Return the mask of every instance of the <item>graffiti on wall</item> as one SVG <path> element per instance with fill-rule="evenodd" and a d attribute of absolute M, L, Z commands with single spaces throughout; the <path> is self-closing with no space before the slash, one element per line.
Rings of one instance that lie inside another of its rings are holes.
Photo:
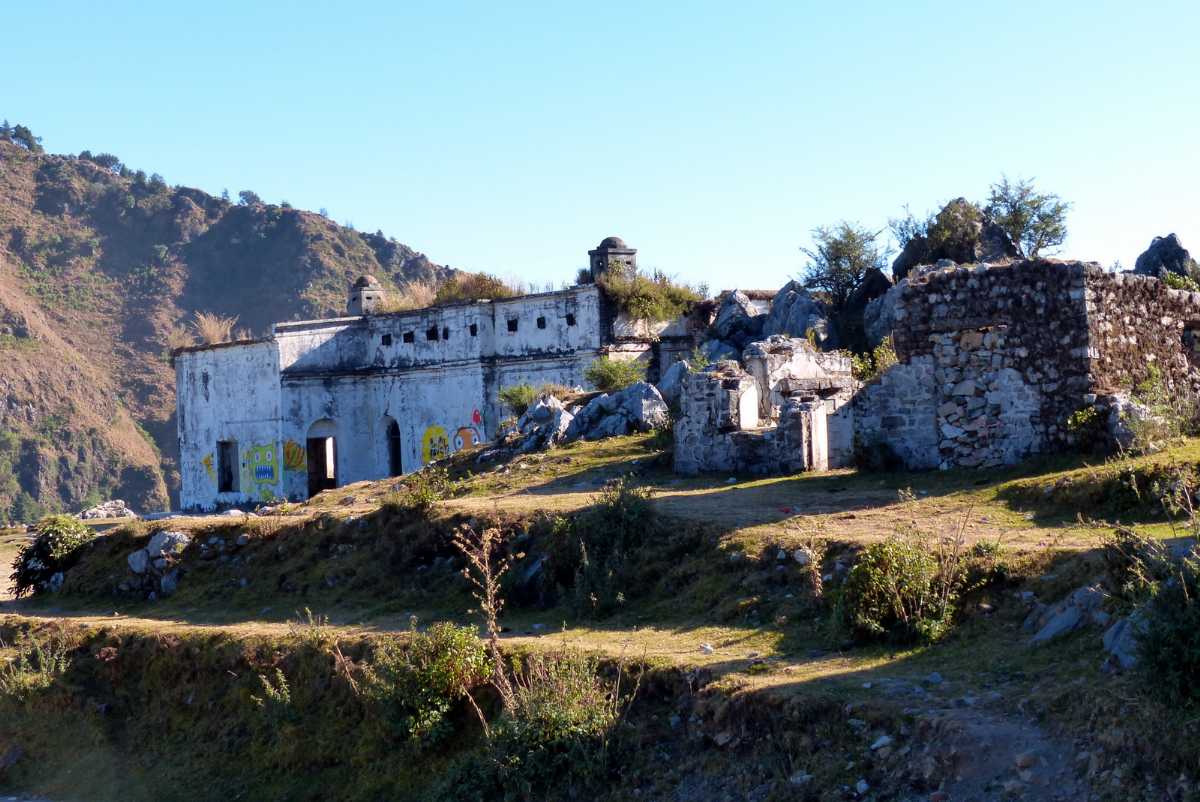
<path fill-rule="evenodd" d="M 290 471 L 302 472 L 306 471 L 307 463 L 305 448 L 295 441 L 289 440 L 284 443 L 283 451 L 284 457 L 284 469 Z"/>
<path fill-rule="evenodd" d="M 258 496 L 265 499 L 273 496 L 271 486 L 275 485 L 278 477 L 276 450 L 274 444 L 268 445 L 253 445 L 244 452 L 244 461 L 247 477 L 252 484 L 256 487 Z"/>
<path fill-rule="evenodd" d="M 201 461 L 211 481 L 215 483 L 217 481 L 213 463 L 213 454 L 209 453 L 204 456 Z"/>
<path fill-rule="evenodd" d="M 450 452 L 450 443 L 446 429 L 438 425 L 433 425 L 426 429 L 422 438 L 422 455 L 424 463 L 429 463 L 448 456 Z"/>
<path fill-rule="evenodd" d="M 471 423 L 457 428 L 452 439 L 444 427 L 437 425 L 430 426 L 426 429 L 422 438 L 422 455 L 424 464 L 443 458 L 456 451 L 483 443 L 481 434 L 482 416 L 477 408 L 472 414 Z"/>

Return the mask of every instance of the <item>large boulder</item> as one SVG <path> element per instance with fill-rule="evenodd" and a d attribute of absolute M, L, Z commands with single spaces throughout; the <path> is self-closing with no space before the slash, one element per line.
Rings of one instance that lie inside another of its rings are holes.
<path fill-rule="evenodd" d="M 1164 237 L 1155 237 L 1145 252 L 1138 256 L 1133 272 L 1136 274 L 1163 278 L 1169 273 L 1188 277 L 1191 270 L 1196 269 L 1197 263 L 1191 257 L 1189 251 L 1182 246 L 1176 234 L 1172 233 Z"/>
<path fill-rule="evenodd" d="M 669 409 L 658 390 L 651 384 L 644 382 L 635 382 L 616 394 L 620 399 L 620 411 L 638 432 L 647 432 L 666 425 L 669 421 Z"/>
<path fill-rule="evenodd" d="M 895 325 L 895 318 L 896 306 L 900 295 L 907 285 L 907 279 L 904 279 L 894 285 L 885 293 L 867 303 L 863 311 L 864 336 L 868 347 L 873 348 L 881 343 L 883 339 L 891 335 Z"/>
<path fill-rule="evenodd" d="M 813 298 L 809 292 L 797 281 L 789 281 L 774 297 L 770 312 L 766 317 L 762 330 L 763 336 L 782 334 L 787 336 L 807 338 L 812 330 L 816 343 L 823 348 L 836 348 L 836 338 L 825 307 Z"/>
<path fill-rule="evenodd" d="M 153 559 L 178 555 L 184 551 L 191 541 L 191 536 L 184 532 L 174 531 L 159 531 L 152 536 L 146 548 L 149 558 Z"/>
<path fill-rule="evenodd" d="M 705 341 L 700 345 L 699 349 L 701 353 L 710 364 L 727 360 L 736 360 L 740 358 L 741 349 L 730 343 L 717 339 L 710 339 Z"/>
<path fill-rule="evenodd" d="M 565 442 L 581 439 L 593 440 L 626 434 L 635 431 L 645 432 L 666 425 L 669 421 L 669 409 L 658 390 L 647 382 L 637 382 L 619 391 L 595 397 L 577 413 L 567 426 L 561 440 Z"/>
<path fill-rule="evenodd" d="M 763 328 L 763 317 L 747 295 L 739 290 L 734 290 L 725 294 L 712 325 L 712 333 L 717 339 L 729 342 L 740 348 L 760 335 Z"/>
<path fill-rule="evenodd" d="M 664 373 L 657 386 L 663 401 L 669 406 L 676 406 L 681 393 L 683 380 L 690 370 L 690 364 L 685 360 L 680 360 L 672 364 Z"/>

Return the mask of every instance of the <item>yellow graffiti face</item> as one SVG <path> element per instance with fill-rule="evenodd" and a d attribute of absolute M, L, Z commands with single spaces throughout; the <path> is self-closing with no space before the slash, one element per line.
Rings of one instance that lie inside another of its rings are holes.
<path fill-rule="evenodd" d="M 289 440 L 285 442 L 283 450 L 284 458 L 284 468 L 287 470 L 301 472 L 306 470 L 306 453 L 304 447 L 294 441 Z"/>
<path fill-rule="evenodd" d="M 276 454 L 274 444 L 264 446 L 254 446 L 248 449 L 244 454 L 248 475 L 251 481 L 258 485 L 269 484 L 274 484 L 278 478 Z"/>
<path fill-rule="evenodd" d="M 443 427 L 435 425 L 426 429 L 422 439 L 422 454 L 424 463 L 429 463 L 448 456 L 450 452 L 450 445 L 448 433 Z"/>
<path fill-rule="evenodd" d="M 202 465 L 204 466 L 211 481 L 216 482 L 216 476 L 213 464 L 213 455 L 210 453 L 205 455 L 201 461 Z"/>

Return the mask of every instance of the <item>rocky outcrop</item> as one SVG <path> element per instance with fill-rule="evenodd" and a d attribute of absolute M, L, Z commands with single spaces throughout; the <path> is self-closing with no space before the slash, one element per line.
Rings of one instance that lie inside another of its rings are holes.
<path fill-rule="evenodd" d="M 691 370 L 690 363 L 684 359 L 674 363 L 664 372 L 662 377 L 656 386 L 665 403 L 670 407 L 677 406 L 681 392 L 683 379 Z"/>
<path fill-rule="evenodd" d="M 781 335 L 806 338 L 811 335 L 817 344 L 824 349 L 837 348 L 836 337 L 828 313 L 824 306 L 815 300 L 803 286 L 795 281 L 789 281 L 776 295 L 762 328 L 762 336 Z"/>
<path fill-rule="evenodd" d="M 515 434 L 518 438 L 516 450 L 522 452 L 539 450 L 581 439 L 594 440 L 637 432 L 647 432 L 667 425 L 670 419 L 669 408 L 657 388 L 645 382 L 635 382 L 622 390 L 593 397 L 585 404 L 568 408 L 559 399 L 549 396 L 540 397 L 518 421 Z"/>
<path fill-rule="evenodd" d="M 892 265 L 893 279 L 897 282 L 906 277 L 913 268 L 919 265 L 932 264 L 941 259 L 947 259 L 959 264 L 996 263 L 1021 257 L 1021 251 L 1002 227 L 988 219 L 978 207 L 963 198 L 956 198 L 948 203 L 930 223 L 927 234 L 914 236 L 905 246 Z"/>
<path fill-rule="evenodd" d="M 1133 272 L 1139 275 L 1151 276 L 1162 279 L 1169 273 L 1187 277 L 1197 268 L 1197 263 L 1191 256 L 1188 250 L 1183 247 L 1176 234 L 1172 233 L 1164 237 L 1155 237 L 1147 250 L 1138 256 Z"/>

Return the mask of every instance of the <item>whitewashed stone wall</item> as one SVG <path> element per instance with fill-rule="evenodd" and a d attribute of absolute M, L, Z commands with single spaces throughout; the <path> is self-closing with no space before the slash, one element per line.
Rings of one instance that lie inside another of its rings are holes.
<path fill-rule="evenodd" d="M 308 496 L 307 441 L 310 435 L 334 436 L 338 485 L 384 477 L 391 471 L 387 431 L 392 420 L 399 426 L 402 469 L 405 473 L 462 448 L 494 438 L 504 412 L 497 396 L 502 388 L 522 383 L 585 386 L 584 370 L 609 347 L 604 335 L 599 292 L 593 285 L 493 302 L 474 302 L 401 313 L 279 324 L 271 338 L 261 342 L 186 349 L 176 354 L 183 507 L 190 509 Z M 215 448 L 219 440 L 236 440 L 243 455 L 238 493 L 217 493 Z"/>

